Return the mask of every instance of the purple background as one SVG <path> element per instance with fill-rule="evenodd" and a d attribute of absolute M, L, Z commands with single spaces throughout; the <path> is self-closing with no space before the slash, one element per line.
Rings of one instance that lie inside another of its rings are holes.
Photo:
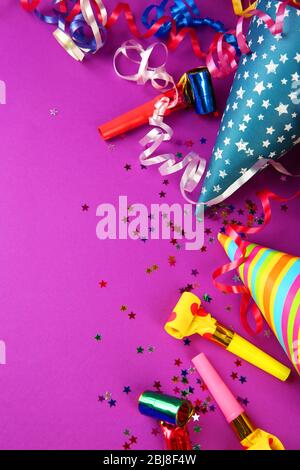
<path fill-rule="evenodd" d="M 7 105 L 0 105 L 0 187 L 1 225 L 0 338 L 6 342 L 8 364 L 0 366 L 0 449 L 120 449 L 127 441 L 132 449 L 163 449 L 162 437 L 152 432 L 158 424 L 137 412 L 137 397 L 144 389 L 152 389 L 155 381 L 160 381 L 162 391 L 172 393 L 177 385 L 181 391 L 190 385 L 195 391 L 188 398 L 204 402 L 210 394 L 196 382 L 197 373 L 188 375 L 189 385 L 174 383 L 172 378 L 191 366 L 190 359 L 201 351 L 206 353 L 236 395 L 248 400 L 247 411 L 258 426 L 278 436 L 288 449 L 297 448 L 299 421 L 299 382 L 295 372 L 286 384 L 243 362 L 239 368 L 234 363 L 235 357 L 198 337 L 193 337 L 189 346 L 168 336 L 162 327 L 179 297 L 179 289 L 192 282 L 196 295 L 210 294 L 212 301 L 203 303 L 217 318 L 244 335 L 239 320 L 239 296 L 221 294 L 212 285 L 210 272 L 228 260 L 215 238 L 222 224 L 222 216 L 205 222 L 212 233 L 205 236 L 206 252 L 189 252 L 166 241 L 101 241 L 96 238 L 96 207 L 103 202 L 117 203 L 119 195 L 128 195 L 128 203 L 183 202 L 178 187 L 179 175 L 171 176 L 165 187 L 156 167 L 141 171 L 138 159 L 140 148 L 138 141 L 146 132 L 146 127 L 115 141 L 113 147 L 102 141 L 97 132 L 97 125 L 155 95 L 150 86 L 141 87 L 118 79 L 112 68 L 112 52 L 131 35 L 123 19 L 109 33 L 106 48 L 78 64 L 52 38 L 52 28 L 22 10 L 17 0 L 1 1 L 0 23 L 0 78 L 7 84 Z M 174 140 L 168 147 L 175 152 L 187 153 L 186 140 L 193 140 L 193 149 L 206 158 L 210 157 L 218 127 L 218 118 L 198 118 L 192 111 L 178 114 L 167 121 L 174 127 Z M 272 205 L 272 223 L 254 241 L 299 256 L 299 203 L 293 200 L 284 211 L 277 202 Z M 192 441 L 203 449 L 240 449 L 239 444 L 218 409 L 211 411 L 212 399 L 206 413 L 200 412 L 199 422 L 191 422 L 190 429 Z M 272 168 L 253 179 L 227 201 L 235 207 L 231 218 L 236 218 L 238 208 L 244 208 L 246 217 L 245 200 L 250 199 L 260 206 L 255 194 L 266 186 L 282 195 L 290 195 L 299 185 L 296 179 L 283 181 Z M 203 15 L 223 20 L 228 28 L 237 23 L 229 0 L 198 1 Z M 168 69 L 177 78 L 187 69 L 198 64 L 187 41 L 169 56 Z M 252 341 L 288 365 L 284 352 L 265 326 L 264 332 Z M 222 112 L 233 76 L 215 82 L 219 108 Z M 292 172 L 299 172 L 296 150 L 283 159 Z M 131 6 L 138 18 L 149 1 L 132 1 Z M 107 392 L 117 401 L 111 408 L 107 400 L 99 401 Z M 206 29 L 201 35 L 207 45 L 212 35 Z M 150 274 L 146 274 L 147 267 L 157 264 L 158 269 Z M 168 256 L 176 256 L 176 266 L 169 266 Z M 105 2 L 110 12 L 116 1 L 111 0 Z M 101 289 L 98 283 L 104 279 L 108 285 Z M 180 367 L 173 365 L 178 357 L 183 362 Z M 52 108 L 57 108 L 57 116 L 49 115 Z M 198 276 L 191 276 L 191 269 L 199 270 Z M 167 193 L 163 200 L 158 196 L 161 190 Z M 233 371 L 239 374 L 235 381 L 230 376 Z M 131 311 L 137 314 L 134 320 L 128 318 Z M 124 164 L 131 164 L 131 171 L 124 170 Z M 128 385 L 132 391 L 127 394 L 122 391 Z M 145 348 L 141 355 L 136 350 L 138 346 Z M 98 332 L 102 337 L 101 342 L 94 339 Z M 207 139 L 206 145 L 199 142 L 202 136 Z M 87 211 L 81 210 L 84 203 L 90 207 Z M 122 304 L 127 306 L 126 312 L 119 310 Z M 239 381 L 240 376 L 246 377 L 246 383 Z"/>

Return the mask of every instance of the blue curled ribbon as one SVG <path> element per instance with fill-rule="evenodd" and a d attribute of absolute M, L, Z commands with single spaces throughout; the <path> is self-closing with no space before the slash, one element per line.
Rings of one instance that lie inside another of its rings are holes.
<path fill-rule="evenodd" d="M 96 41 L 94 37 L 88 37 L 85 33 L 86 21 L 81 13 L 74 17 L 74 18 L 71 22 L 69 27 L 71 36 L 75 43 L 83 50 L 93 53 L 97 51 L 97 46 Z M 97 21 L 97 24 L 101 33 L 103 40 L 103 45 L 106 41 L 107 31 L 105 27 Z"/>
<path fill-rule="evenodd" d="M 76 43 L 76 45 L 86 52 L 94 53 L 97 49 L 95 38 L 87 34 L 87 24 L 82 14 L 80 13 L 75 16 L 69 25 L 71 39 Z M 64 13 L 60 12 L 54 7 L 59 4 L 63 0 L 52 0 L 53 6 L 52 10 L 54 14 L 44 14 L 37 9 L 34 10 L 35 15 L 41 20 L 48 24 L 58 25 L 56 26 L 63 31 L 67 30 L 66 29 L 66 23 L 65 19 L 69 14 L 77 0 L 71 0 L 70 4 L 74 5 L 69 5 L 68 10 Z M 106 41 L 107 32 L 105 27 L 97 21 L 97 23 L 103 39 L 103 46 Z"/>
<path fill-rule="evenodd" d="M 225 33 L 226 29 L 224 25 L 221 21 L 217 21 L 210 18 L 209 17 L 201 18 L 199 9 L 198 8 L 193 0 L 174 0 L 174 4 L 169 9 L 172 17 L 176 24 L 177 32 L 184 27 L 197 28 L 203 26 L 208 26 L 215 30 L 216 32 Z M 165 15 L 168 16 L 166 12 L 168 0 L 164 0 L 158 5 L 152 4 L 145 9 L 142 15 L 142 23 L 148 30 L 158 20 Z M 171 29 L 171 22 L 167 22 L 154 34 L 158 37 L 165 38 L 169 33 Z M 225 34 L 224 37 L 226 42 L 235 47 L 236 51 L 239 52 L 238 44 L 235 36 L 231 34 Z M 156 12 L 156 17 L 150 21 L 149 16 L 154 9 Z"/>

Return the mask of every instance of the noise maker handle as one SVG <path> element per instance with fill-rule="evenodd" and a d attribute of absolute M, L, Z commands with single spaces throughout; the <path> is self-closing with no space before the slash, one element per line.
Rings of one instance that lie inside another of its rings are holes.
<path fill-rule="evenodd" d="M 232 422 L 235 419 L 244 412 L 244 410 L 240 403 L 235 398 L 232 393 L 203 353 L 201 353 L 193 358 L 192 361 L 199 374 L 208 388 L 210 392 L 213 396 L 218 405 L 225 417 L 228 423 Z"/>
<path fill-rule="evenodd" d="M 227 350 L 254 365 L 264 371 L 272 375 L 282 381 L 286 381 L 292 371 L 283 364 L 278 361 L 242 337 L 235 333 L 234 333 L 233 337 L 227 348 Z"/>
<path fill-rule="evenodd" d="M 264 371 L 283 381 L 287 379 L 291 371 L 289 368 L 258 348 L 248 341 L 231 330 L 222 325 L 214 318 L 202 307 L 199 297 L 186 291 L 180 298 L 164 328 L 167 333 L 176 338 L 180 339 L 194 334 L 198 334 L 211 341 L 230 352 L 238 356 Z"/>
<path fill-rule="evenodd" d="M 192 447 L 188 430 L 187 426 L 179 427 L 175 427 L 166 423 L 161 422 L 161 428 L 165 443 L 166 450 L 192 450 Z"/>
<path fill-rule="evenodd" d="M 140 106 L 115 118 L 99 127 L 98 128 L 100 134 L 104 140 L 108 140 L 148 123 L 150 118 L 153 114 L 155 108 L 155 104 L 163 97 L 174 98 L 174 90 L 169 90 L 169 91 Z M 165 113 L 166 116 L 177 110 L 188 107 L 186 103 L 179 99 L 177 105 L 173 108 L 168 108 Z"/>
<path fill-rule="evenodd" d="M 192 359 L 193 364 L 202 378 L 218 405 L 225 417 L 226 421 L 230 424 L 243 447 L 248 450 L 284 450 L 284 447 L 279 439 L 275 436 L 269 433 L 255 427 L 240 404 L 235 398 L 230 390 L 216 371 L 204 354 L 202 353 Z"/>

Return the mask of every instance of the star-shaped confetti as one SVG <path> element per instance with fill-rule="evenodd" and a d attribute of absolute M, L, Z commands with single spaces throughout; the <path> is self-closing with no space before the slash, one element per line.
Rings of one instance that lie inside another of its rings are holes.
<path fill-rule="evenodd" d="M 176 260 L 175 256 L 170 256 L 169 255 L 168 260 L 170 266 L 175 266 L 176 264 Z"/>
<path fill-rule="evenodd" d="M 100 334 L 96 334 L 95 338 L 97 342 L 98 341 L 101 341 L 102 337 Z"/>
<path fill-rule="evenodd" d="M 89 207 L 87 204 L 84 204 L 80 207 L 82 207 L 82 211 L 88 211 Z"/>
<path fill-rule="evenodd" d="M 107 287 L 107 281 L 102 280 L 98 283 L 100 287 L 100 288 L 104 288 Z"/>
<path fill-rule="evenodd" d="M 210 303 L 212 299 L 213 298 L 208 295 L 210 294 L 204 294 L 203 296 L 203 300 L 206 302 Z"/>
<path fill-rule="evenodd" d="M 160 432 L 157 428 L 153 428 L 151 432 L 151 434 L 154 434 L 152 435 L 157 436 Z"/>
<path fill-rule="evenodd" d="M 125 393 L 128 395 L 131 391 L 131 390 L 130 386 L 124 386 L 123 391 Z"/>
<path fill-rule="evenodd" d="M 144 348 L 141 346 L 140 346 L 136 348 L 136 350 L 138 354 L 142 354 L 144 352 Z"/>
<path fill-rule="evenodd" d="M 183 342 L 185 346 L 189 346 L 191 344 L 191 340 L 189 338 L 185 338 L 183 341 Z"/>

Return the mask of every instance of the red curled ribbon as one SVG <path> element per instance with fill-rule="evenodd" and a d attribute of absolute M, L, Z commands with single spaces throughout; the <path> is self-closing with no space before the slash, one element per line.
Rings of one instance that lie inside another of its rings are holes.
<path fill-rule="evenodd" d="M 169 50 L 175 50 L 187 35 L 190 39 L 193 51 L 196 57 L 206 61 L 207 67 L 212 75 L 219 78 L 229 74 L 237 68 L 237 53 L 234 47 L 224 40 L 225 34 L 233 34 L 237 39 L 238 44 L 242 53 L 247 53 L 251 52 L 243 32 L 243 26 L 244 18 L 243 16 L 238 19 L 236 29 L 229 30 L 224 33 L 217 33 L 214 38 L 206 54 L 202 49 L 195 29 L 187 27 L 183 28 L 177 33 L 176 23 L 172 17 L 164 16 L 155 22 L 145 33 L 141 33 L 138 28 L 133 14 L 129 5 L 122 2 L 117 4 L 113 11 L 109 17 L 105 26 L 108 30 L 116 23 L 123 13 L 133 37 L 146 39 L 151 37 L 157 33 L 161 26 L 167 23 L 171 25 L 167 46 Z M 263 20 L 272 34 L 278 34 L 282 32 L 284 19 L 285 10 L 288 4 L 298 8 L 300 6 L 294 1 L 286 0 L 280 3 L 277 13 L 275 21 L 266 13 L 256 9 L 247 13 L 247 17 L 258 16 Z M 20 0 L 21 4 L 25 10 L 31 12 L 40 4 L 40 0 Z M 72 8 L 65 20 L 68 24 L 73 20 L 76 15 L 81 12 L 80 0 L 78 0 Z M 90 7 L 95 9 L 95 14 L 99 22 L 103 24 L 99 8 L 95 0 L 90 0 Z M 66 12 L 67 8 L 64 0 L 60 0 L 59 7 L 61 12 Z M 214 59 L 213 54 L 216 54 L 218 61 L 217 65 Z"/>
<path fill-rule="evenodd" d="M 252 52 L 248 45 L 243 30 L 245 16 L 241 16 L 237 22 L 236 29 L 227 31 L 224 33 L 217 33 L 208 51 L 207 58 L 206 60 L 208 69 L 213 76 L 220 78 L 228 74 L 237 69 L 238 65 L 236 58 L 236 49 L 225 41 L 223 37 L 227 34 L 232 34 L 236 36 L 238 44 L 242 54 L 246 54 Z M 283 30 L 284 16 L 287 5 L 291 3 L 287 0 L 279 4 L 275 21 L 266 13 L 260 10 L 255 9 L 248 12 L 247 17 L 257 16 L 262 20 L 273 35 L 280 34 Z M 219 68 L 216 64 L 212 54 L 217 53 Z"/>
<path fill-rule="evenodd" d="M 20 0 L 21 5 L 26 11 L 31 12 L 39 6 L 40 0 Z"/>
<path fill-rule="evenodd" d="M 271 221 L 271 200 L 279 202 L 287 202 L 300 197 L 300 191 L 297 191 L 295 194 L 288 198 L 281 197 L 267 189 L 257 193 L 262 205 L 264 220 L 263 224 L 255 227 L 250 227 L 239 225 L 232 225 L 227 227 L 226 234 L 237 244 L 238 248 L 237 253 L 239 257 L 233 261 L 217 268 L 212 275 L 213 283 L 218 289 L 224 293 L 242 294 L 240 309 L 240 316 L 242 324 L 245 329 L 249 334 L 253 335 L 261 332 L 263 327 L 263 318 L 259 309 L 252 299 L 249 289 L 244 285 L 229 285 L 218 282 L 217 278 L 222 275 L 236 269 L 246 261 L 246 246 L 239 233 L 250 234 L 255 234 L 263 230 L 266 225 Z M 249 324 L 247 316 L 249 309 L 250 308 L 255 325 L 255 330 L 253 330 Z"/>

